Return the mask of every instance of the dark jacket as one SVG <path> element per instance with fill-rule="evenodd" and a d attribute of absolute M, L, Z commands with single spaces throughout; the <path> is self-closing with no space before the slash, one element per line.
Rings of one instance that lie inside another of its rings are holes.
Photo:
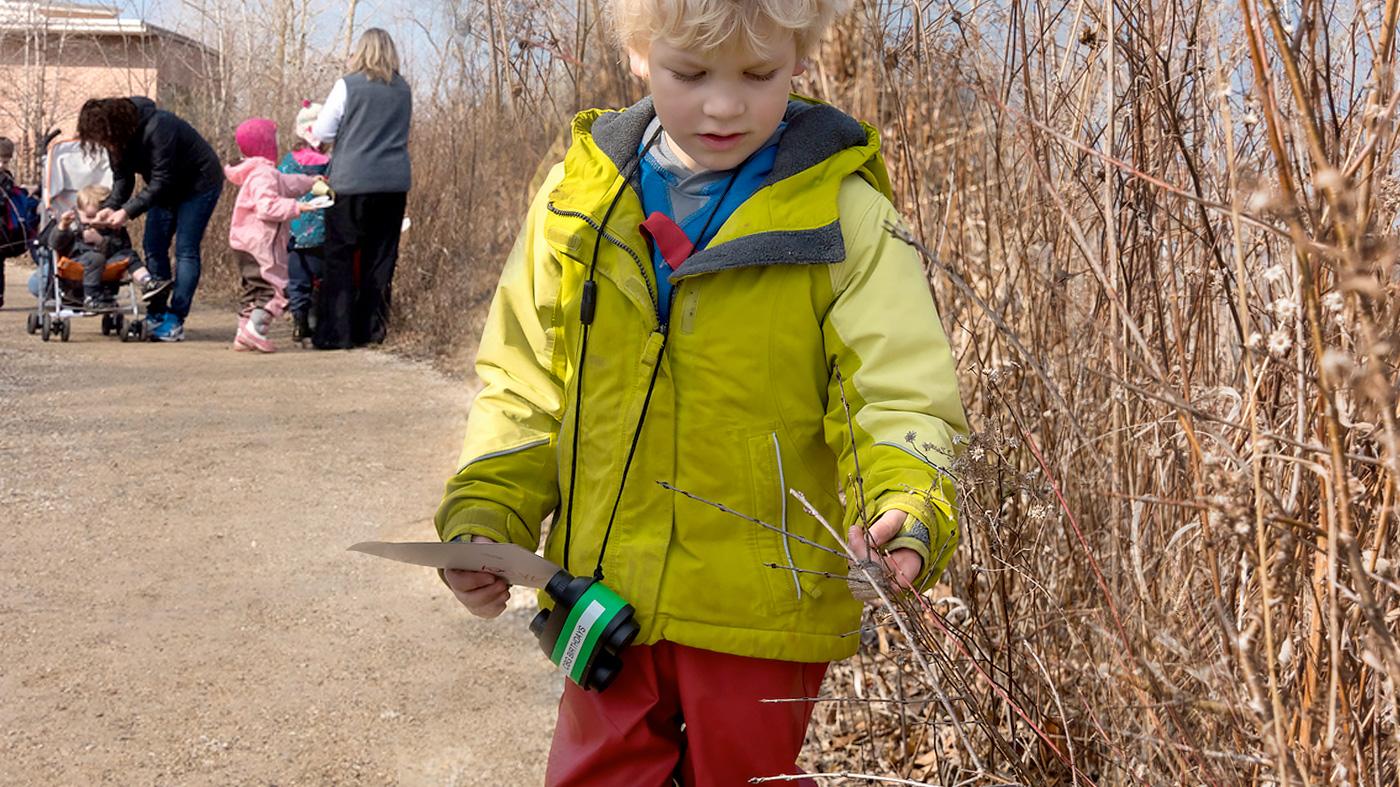
<path fill-rule="evenodd" d="M 55 226 L 51 239 L 51 246 L 59 255 L 72 258 L 87 252 L 94 251 L 101 253 L 107 261 L 119 258 L 134 256 L 134 250 L 128 233 L 123 227 L 114 229 L 93 227 L 102 237 L 98 243 L 90 244 L 82 239 L 83 230 L 90 228 L 76 221 L 70 228 L 63 230 Z"/>
<path fill-rule="evenodd" d="M 151 99 L 134 95 L 130 99 L 139 110 L 139 131 L 114 163 L 112 193 L 101 207 L 124 209 L 129 218 L 135 218 L 154 206 L 173 208 L 193 196 L 221 186 L 223 181 L 222 165 L 209 143 L 187 122 L 170 112 L 158 109 Z M 137 174 L 144 178 L 144 188 L 133 196 Z"/>
<path fill-rule="evenodd" d="M 39 220 L 38 197 L 15 185 L 12 173 L 8 170 L 0 169 L 0 261 L 26 253 L 29 241 L 38 230 Z"/>

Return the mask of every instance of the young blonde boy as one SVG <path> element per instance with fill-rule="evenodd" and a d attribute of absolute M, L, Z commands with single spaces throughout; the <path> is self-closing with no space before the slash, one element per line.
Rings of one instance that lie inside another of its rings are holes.
<path fill-rule="evenodd" d="M 873 543 L 901 581 L 921 588 L 942 571 L 958 538 L 951 483 L 941 469 L 966 425 L 952 358 L 916 253 L 886 229 L 897 221 L 876 131 L 825 105 L 788 95 L 805 55 L 834 18 L 839 0 L 613 0 L 612 21 L 635 74 L 649 84 L 651 96 L 625 111 L 589 111 L 576 116 L 570 149 L 536 196 L 501 279 L 481 342 L 476 368 L 485 386 L 470 412 L 460 471 L 450 480 L 435 522 L 442 539 L 492 540 L 536 549 L 543 520 L 554 514 L 544 554 L 576 575 L 592 573 L 634 606 L 641 630 L 614 685 L 599 693 L 566 682 L 545 779 L 552 785 L 730 785 L 793 771 L 813 705 L 760 701 L 816 697 L 828 663 L 855 653 L 861 608 L 844 581 L 824 577 L 848 572 L 842 546 L 789 493 L 801 492 L 862 558 Z M 491 618 L 503 611 L 509 587 L 489 574 L 449 571 L 445 580 L 473 614 Z M 660 481 L 771 524 L 766 529 L 661 487 Z"/>

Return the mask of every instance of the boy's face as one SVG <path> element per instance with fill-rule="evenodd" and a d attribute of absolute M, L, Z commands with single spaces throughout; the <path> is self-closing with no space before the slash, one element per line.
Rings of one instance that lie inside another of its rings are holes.
<path fill-rule="evenodd" d="M 658 117 L 680 160 L 693 170 L 729 170 L 739 165 L 766 142 L 784 117 L 792 78 L 805 70 L 797 56 L 795 38 L 789 32 L 770 42 L 766 52 L 754 52 L 737 44 L 706 52 L 678 48 L 656 39 L 645 52 L 629 47 L 628 53 L 633 73 L 648 81 Z"/>
<path fill-rule="evenodd" d="M 92 223 L 95 219 L 98 212 L 97 206 L 93 205 L 85 205 L 81 204 L 76 207 L 78 213 L 84 223 Z"/>

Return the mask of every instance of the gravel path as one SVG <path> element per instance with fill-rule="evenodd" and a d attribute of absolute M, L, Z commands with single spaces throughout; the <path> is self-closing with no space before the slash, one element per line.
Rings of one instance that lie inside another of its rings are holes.
<path fill-rule="evenodd" d="M 101 336 L 97 320 L 75 321 L 70 343 L 46 343 L 24 333 L 29 267 L 8 261 L 6 307 L 0 311 L 0 742 L 0 784 L 278 784 L 529 785 L 541 782 L 560 681 L 526 629 L 533 601 L 518 596 L 504 618 L 484 622 L 470 618 L 430 571 L 344 551 L 360 539 L 421 540 L 435 538 L 429 519 L 455 458 L 470 391 L 428 368 L 376 352 L 324 353 L 288 349 L 289 332 L 278 326 L 279 354 L 257 357 L 229 351 L 236 318 L 226 311 L 196 310 L 182 345 L 126 344 Z"/>

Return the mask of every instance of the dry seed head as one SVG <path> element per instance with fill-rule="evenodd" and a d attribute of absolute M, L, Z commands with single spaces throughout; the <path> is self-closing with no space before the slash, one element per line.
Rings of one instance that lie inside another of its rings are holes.
<path fill-rule="evenodd" d="M 1338 169 L 1329 167 L 1318 172 L 1314 177 L 1314 183 L 1319 188 L 1339 192 L 1346 187 L 1346 179 Z"/>
<path fill-rule="evenodd" d="M 1262 274 L 1262 278 L 1268 283 L 1272 285 L 1280 284 L 1288 279 L 1288 272 L 1282 265 L 1274 264 L 1265 269 Z"/>
<path fill-rule="evenodd" d="M 1338 313 L 1344 308 L 1344 297 L 1340 291 L 1334 290 L 1324 294 L 1321 300 L 1321 304 L 1328 313 Z"/>
<path fill-rule="evenodd" d="M 1270 306 L 1271 311 L 1280 322 L 1292 322 L 1296 317 L 1298 313 L 1298 306 L 1297 302 L 1290 298 L 1284 297 L 1275 300 Z"/>
<path fill-rule="evenodd" d="M 1275 357 L 1281 357 L 1287 354 L 1292 346 L 1292 338 L 1290 334 L 1281 327 L 1270 334 L 1268 342 L 1268 349 L 1271 355 Z"/>
<path fill-rule="evenodd" d="M 1391 561 L 1386 558 L 1377 556 L 1374 549 L 1363 549 L 1361 555 L 1363 565 L 1370 566 L 1374 561 L 1374 573 L 1378 576 L 1385 577 L 1389 577 L 1393 570 L 1393 565 Z"/>
<path fill-rule="evenodd" d="M 1350 371 L 1353 365 L 1351 357 L 1342 350 L 1335 348 L 1329 348 L 1323 353 L 1322 364 L 1324 372 L 1333 380 L 1343 379 Z"/>

